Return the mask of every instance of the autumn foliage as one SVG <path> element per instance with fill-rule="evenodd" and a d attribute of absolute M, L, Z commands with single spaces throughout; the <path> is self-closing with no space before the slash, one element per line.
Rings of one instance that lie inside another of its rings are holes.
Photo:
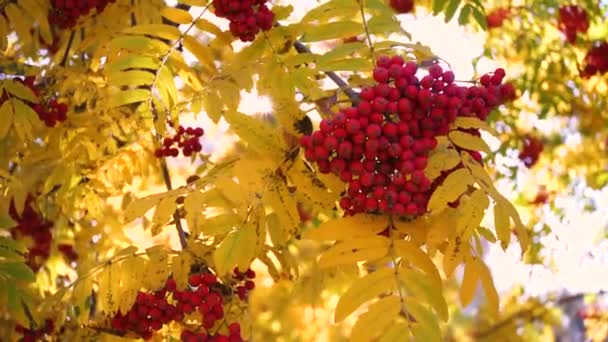
<path fill-rule="evenodd" d="M 575 177 L 585 177 L 588 187 L 605 188 L 606 147 L 596 143 L 608 137 L 605 121 L 608 55 L 605 8 L 590 4 L 493 4 L 476 1 L 334 0 L 319 2 L 247 0 L 112 1 L 98 0 L 0 0 L 0 341 L 168 340 L 230 342 L 288 340 L 416 341 L 522 339 L 548 334 L 534 323 L 541 321 L 556 328 L 561 324 L 559 305 L 583 298 L 584 293 L 552 300 L 498 292 L 493 274 L 509 270 L 495 269 L 487 257 L 490 250 L 515 251 L 522 263 L 541 264 L 548 229 L 539 229 L 544 219 L 539 210 L 560 212 L 553 200 L 571 193 Z M 406 22 L 431 14 L 487 39 L 473 76 L 457 75 L 451 64 L 410 33 Z M 517 181 L 538 171 L 547 177 L 526 200 Z M 269 113 L 254 113 L 251 95 L 270 106 Z M 578 312 L 578 320 L 602 319 L 601 310 Z M 584 142 L 575 148 L 565 143 L 564 130 Z M 481 59 L 496 66 L 477 66 Z"/>

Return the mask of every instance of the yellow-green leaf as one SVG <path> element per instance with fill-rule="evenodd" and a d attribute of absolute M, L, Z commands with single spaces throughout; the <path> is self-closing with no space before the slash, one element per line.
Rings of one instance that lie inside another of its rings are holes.
<path fill-rule="evenodd" d="M 399 278 L 403 285 L 408 291 L 409 294 L 431 305 L 431 306 L 443 321 L 447 321 L 448 317 L 448 309 L 446 301 L 443 295 L 442 287 L 434 284 L 428 276 L 420 272 L 402 267 L 399 270 Z"/>
<path fill-rule="evenodd" d="M 322 254 L 319 260 L 319 266 L 322 268 L 334 267 L 334 266 L 350 264 L 365 260 L 372 261 L 383 257 L 388 254 L 388 248 L 390 243 L 389 239 L 383 236 L 374 236 L 372 237 L 358 238 L 346 240 L 346 241 L 337 243 L 328 250 Z"/>
<path fill-rule="evenodd" d="M 242 269 L 246 269 L 255 256 L 255 252 L 256 236 L 254 227 L 248 224 L 246 224 L 229 233 L 213 253 L 213 258 L 216 269 L 218 275 L 222 276 L 232 271 L 235 266 L 239 266 Z"/>
<path fill-rule="evenodd" d="M 500 200 L 494 204 L 494 217 L 495 229 L 497 237 L 501 242 L 501 246 L 505 251 L 508 246 L 510 242 L 511 236 L 510 221 L 510 217 L 504 204 Z"/>
<path fill-rule="evenodd" d="M 9 80 L 3 83 L 4 88 L 8 93 L 21 99 L 30 102 L 34 103 L 38 103 L 39 101 L 37 97 L 32 90 L 25 85 L 19 82 L 11 80 Z"/>
<path fill-rule="evenodd" d="M 175 40 L 179 38 L 181 34 L 178 28 L 167 24 L 143 24 L 127 28 L 122 32 L 127 33 L 146 35 L 163 39 L 170 40 Z"/>
<path fill-rule="evenodd" d="M 364 342 L 371 341 L 383 331 L 390 326 L 392 322 L 397 316 L 401 308 L 400 299 L 395 296 L 389 296 L 382 298 L 370 306 L 367 312 L 361 315 L 353 327 L 351 333 L 351 341 L 356 342 Z"/>
<path fill-rule="evenodd" d="M 166 7 L 161 10 L 161 15 L 167 19 L 175 23 L 180 24 L 187 24 L 191 23 L 193 19 L 191 14 L 189 12 L 182 9 L 171 7 Z"/>
<path fill-rule="evenodd" d="M 214 63 L 214 58 L 211 49 L 205 45 L 200 43 L 197 39 L 191 36 L 187 35 L 182 41 L 185 48 L 193 54 L 202 65 L 212 72 L 216 72 L 216 67 Z"/>
<path fill-rule="evenodd" d="M 190 273 L 190 269 L 193 262 L 192 257 L 190 253 L 186 251 L 182 251 L 179 255 L 173 257 L 171 263 L 172 277 L 175 281 L 178 290 L 183 291 L 187 287 L 188 281 L 188 277 Z"/>
<path fill-rule="evenodd" d="M 455 128 L 469 129 L 472 128 L 477 129 L 481 129 L 495 136 L 499 135 L 497 131 L 486 123 L 478 118 L 474 117 L 457 117 L 455 121 L 451 124 Z"/>
<path fill-rule="evenodd" d="M 368 58 L 347 58 L 343 59 L 326 61 L 320 62 L 322 61 L 317 61 L 317 69 L 321 71 L 368 71 L 372 69 L 373 65 Z"/>
<path fill-rule="evenodd" d="M 482 151 L 488 154 L 491 154 L 491 149 L 483 139 L 474 135 L 461 131 L 457 130 L 455 131 L 451 131 L 448 135 L 449 139 L 456 145 L 462 148 L 469 150 L 478 151 Z"/>
<path fill-rule="evenodd" d="M 280 147 L 283 145 L 277 133 L 276 129 L 274 129 L 260 118 L 250 116 L 233 111 L 229 111 L 224 114 L 224 117 L 230 125 L 231 130 L 237 134 L 241 139 L 247 142 L 250 147 L 270 157 L 278 157 L 282 155 L 282 151 Z"/>
<path fill-rule="evenodd" d="M 478 276 L 481 281 L 487 303 L 491 314 L 495 319 L 498 315 L 499 309 L 499 299 L 497 291 L 495 287 L 491 273 L 488 267 L 483 261 L 477 258 L 472 261 L 476 263 L 476 269 L 478 272 Z"/>
<path fill-rule="evenodd" d="M 166 197 L 161 200 L 157 206 L 152 220 L 152 232 L 153 236 L 160 232 L 160 228 L 162 228 L 170 219 L 177 208 L 177 204 L 175 199 L 172 195 L 171 197 Z"/>
<path fill-rule="evenodd" d="M 359 214 L 358 215 L 334 219 L 323 223 L 316 228 L 312 228 L 304 233 L 303 237 L 307 239 L 322 241 L 327 240 L 335 241 L 336 240 L 343 240 L 357 238 L 370 237 L 374 236 L 388 227 L 388 218 L 383 215 Z"/>
<path fill-rule="evenodd" d="M 108 82 L 115 86 L 125 86 L 132 85 L 130 86 L 151 85 L 154 81 L 154 74 L 150 72 L 141 70 L 127 70 L 129 71 L 115 72 L 109 73 L 108 78 Z"/>
<path fill-rule="evenodd" d="M 107 106 L 111 108 L 123 106 L 129 104 L 147 101 L 150 95 L 149 90 L 145 89 L 129 89 L 112 94 L 107 101 Z"/>
<path fill-rule="evenodd" d="M 442 341 L 441 332 L 438 321 L 431 311 L 421 304 L 419 302 L 416 297 L 404 297 L 404 302 L 407 312 L 413 316 L 416 319 L 417 323 L 411 325 L 411 331 L 416 341 L 433 342 L 438 342 Z"/>
<path fill-rule="evenodd" d="M 332 39 L 344 38 L 358 35 L 364 32 L 364 26 L 360 23 L 349 21 L 337 21 L 339 22 L 334 22 L 322 24 L 310 24 L 305 31 L 305 33 L 302 37 L 301 41 L 306 42 L 311 42 L 322 41 Z"/>
<path fill-rule="evenodd" d="M 340 299 L 335 310 L 335 323 L 339 322 L 343 320 L 364 303 L 374 298 L 383 293 L 391 291 L 395 289 L 394 270 L 390 268 L 382 268 L 363 277 L 353 282 L 353 283 Z"/>
<path fill-rule="evenodd" d="M 4 139 L 7 135 L 13 123 L 14 117 L 14 113 L 13 106 L 11 101 L 4 101 L 0 107 L 0 140 Z"/>
<path fill-rule="evenodd" d="M 145 69 L 156 70 L 160 66 L 160 62 L 155 58 L 146 56 L 134 55 L 127 55 L 119 58 L 107 64 L 107 71 L 111 73 L 128 69 Z"/>
<path fill-rule="evenodd" d="M 438 213 L 445 209 L 448 205 L 448 203 L 453 202 L 459 198 L 466 191 L 468 187 L 474 183 L 474 180 L 470 173 L 467 169 L 461 168 L 450 173 L 443 182 L 432 194 L 427 206 L 427 209 L 433 213 Z"/>

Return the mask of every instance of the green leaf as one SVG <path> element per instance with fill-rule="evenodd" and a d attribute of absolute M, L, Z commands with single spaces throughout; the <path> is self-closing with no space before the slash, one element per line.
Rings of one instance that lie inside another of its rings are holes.
<path fill-rule="evenodd" d="M 461 1 L 459 0 L 450 0 L 446 9 L 444 21 L 447 23 L 453 18 L 459 6 Z"/>
<path fill-rule="evenodd" d="M 334 22 L 316 25 L 309 25 L 301 39 L 302 42 L 314 42 L 355 36 L 364 32 L 364 26 L 360 23 L 349 21 L 342 21 L 338 22 Z"/>
<path fill-rule="evenodd" d="M 369 71 L 374 67 L 368 58 L 350 58 L 348 59 L 336 60 L 324 62 L 318 60 L 317 67 L 320 71 Z"/>
<path fill-rule="evenodd" d="M 479 7 L 475 7 L 474 9 L 473 7 L 473 16 L 477 23 L 485 30 L 487 30 L 487 22 L 485 13 Z"/>
<path fill-rule="evenodd" d="M 466 4 L 462 9 L 459 16 L 458 21 L 461 26 L 463 26 L 467 24 L 468 23 L 471 10 L 471 6 L 468 4 Z"/>
<path fill-rule="evenodd" d="M 239 266 L 239 269 L 246 269 L 255 256 L 256 233 L 252 225 L 247 224 L 234 230 L 228 234 L 213 253 L 213 258 L 216 269 L 218 275 L 222 276 L 227 274 L 232 271 L 235 266 Z"/>
<path fill-rule="evenodd" d="M 11 278 L 15 280 L 21 281 L 32 282 L 35 280 L 35 276 L 33 272 L 29 266 L 22 262 L 8 262 L 6 263 L 0 263 L 0 274 L 6 277 Z"/>
<path fill-rule="evenodd" d="M 446 4 L 446 0 L 433 0 L 432 12 L 434 16 L 436 16 L 440 13 L 441 13 Z"/>

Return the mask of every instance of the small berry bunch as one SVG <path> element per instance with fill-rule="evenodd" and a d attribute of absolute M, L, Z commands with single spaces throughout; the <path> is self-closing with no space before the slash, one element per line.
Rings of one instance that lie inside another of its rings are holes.
<path fill-rule="evenodd" d="M 9 216 L 18 224 L 10 230 L 12 236 L 14 240 L 28 238 L 32 240 L 33 244 L 28 250 L 26 264 L 36 273 L 50 256 L 52 238 L 51 229 L 54 224 L 41 216 L 33 207 L 34 197 L 30 194 L 27 198 L 23 212 L 19 215 L 15 207 L 14 202 L 11 202 L 9 210 Z"/>
<path fill-rule="evenodd" d="M 54 127 L 59 122 L 64 122 L 67 118 L 67 112 L 68 108 L 66 104 L 57 102 L 57 100 L 52 98 L 45 103 L 33 103 L 26 101 L 25 102 L 29 106 L 37 113 L 40 120 L 44 122 L 47 127 Z M 14 81 L 18 82 L 28 87 L 36 96 L 40 96 L 41 90 L 35 84 L 35 77 L 31 76 L 27 76 L 25 79 L 19 78 L 15 78 Z M 9 98 L 5 91 L 0 97 L 0 105 Z"/>
<path fill-rule="evenodd" d="M 253 41 L 258 32 L 263 31 L 267 31 L 271 29 L 274 19 L 274 14 L 266 5 L 267 0 L 213 0 L 213 4 L 216 16 L 228 19 L 230 22 L 229 27 L 232 34 L 244 42 Z"/>
<path fill-rule="evenodd" d="M 15 327 L 15 331 L 23 335 L 21 342 L 32 342 L 44 340 L 44 336 L 52 334 L 55 328 L 54 321 L 50 319 L 46 319 L 43 326 L 39 329 L 28 329 L 18 323 Z"/>
<path fill-rule="evenodd" d="M 87 16 L 93 9 L 97 9 L 97 13 L 101 13 L 105 9 L 107 5 L 116 1 L 117 0 L 51 0 L 51 8 L 48 15 L 49 23 L 62 29 L 73 28 L 77 23 L 80 17 Z"/>
<path fill-rule="evenodd" d="M 58 244 L 57 247 L 58 249 L 65 257 L 67 259 L 71 262 L 77 261 L 78 259 L 78 255 L 74 249 L 73 245 L 67 244 Z"/>
<path fill-rule="evenodd" d="M 530 135 L 525 135 L 523 142 L 523 148 L 519 155 L 519 159 L 523 162 L 526 167 L 530 168 L 537 163 L 540 155 L 544 148 L 542 141 L 538 138 Z"/>
<path fill-rule="evenodd" d="M 414 7 L 414 0 L 390 0 L 390 5 L 396 13 L 401 14 L 403 14 L 408 13 L 412 11 Z"/>
<path fill-rule="evenodd" d="M 242 301 L 246 301 L 248 297 L 248 292 L 255 288 L 255 284 L 252 280 L 256 275 L 253 270 L 249 269 L 245 272 L 240 272 L 236 267 L 233 272 L 233 278 L 239 283 L 235 289 L 238 296 Z"/>
<path fill-rule="evenodd" d="M 191 156 L 193 153 L 202 151 L 202 146 L 199 140 L 204 134 L 203 128 L 199 127 L 194 128 L 192 127 L 185 128 L 180 125 L 176 133 L 173 137 L 167 137 L 163 139 L 163 146 L 155 151 L 155 155 L 157 158 L 168 157 L 177 157 L 179 154 L 179 148 L 181 148 L 184 156 Z"/>
<path fill-rule="evenodd" d="M 608 42 L 598 42 L 600 41 L 594 43 L 590 50 L 587 53 L 584 60 L 585 64 L 584 69 L 580 73 L 581 77 L 588 78 L 597 74 L 601 75 L 608 72 Z"/>
<path fill-rule="evenodd" d="M 155 331 L 160 330 L 164 324 L 174 321 L 181 322 L 185 315 L 198 311 L 202 318 L 202 324 L 198 331 L 184 331 L 181 337 L 183 341 L 228 341 L 232 342 L 243 341 L 240 332 L 240 326 L 236 323 L 230 324 L 229 335 L 226 336 L 211 332 L 219 323 L 224 321 L 224 300 L 223 296 L 225 285 L 219 283 L 217 277 L 210 273 L 203 272 L 189 275 L 188 286 L 183 292 L 178 290 L 174 279 L 168 279 L 164 287 L 152 293 L 139 292 L 136 301 L 128 312 L 124 314 L 119 312 L 112 318 L 111 325 L 113 329 L 123 332 L 132 332 L 145 339 L 151 338 Z M 256 275 L 249 270 L 242 274 Z"/>
<path fill-rule="evenodd" d="M 560 30 L 565 36 L 567 41 L 573 45 L 576 41 L 577 33 L 586 33 L 589 27 L 589 19 L 586 10 L 579 6 L 573 5 L 559 7 L 559 17 L 558 26 Z"/>
<path fill-rule="evenodd" d="M 509 14 L 509 9 L 507 8 L 496 8 L 489 13 L 486 18 L 487 25 L 489 29 L 501 27 L 503 23 L 504 20 L 508 18 Z"/>
<path fill-rule="evenodd" d="M 382 56 L 377 61 L 372 77 L 378 82 L 375 86 L 363 88 L 360 94 L 361 100 L 356 106 L 344 108 L 334 118 L 321 120 L 320 129 L 299 139 L 307 160 L 316 163 L 321 173 L 334 173 L 347 185 L 346 194 L 340 201 L 340 206 L 348 216 L 363 212 L 372 213 L 388 213 L 400 216 L 417 216 L 425 213 L 428 199 L 445 174 L 432 184 L 423 172 L 427 165 L 429 152 L 437 146 L 437 136 L 449 134 L 450 125 L 458 116 L 473 117 L 485 120 L 492 109 L 515 96 L 514 87 L 509 84 L 500 84 L 505 75 L 504 69 L 497 69 L 494 73 L 482 76 L 480 80 L 481 86 L 464 87 L 454 83 L 454 72 L 444 70 L 438 65 L 432 65 L 426 75 L 420 79 L 416 76 L 419 67 L 413 62 L 405 63 L 401 56 L 392 57 Z M 481 155 L 476 151 L 468 151 L 476 160 L 481 160 Z M 480 134 L 474 130 L 468 133 Z"/>

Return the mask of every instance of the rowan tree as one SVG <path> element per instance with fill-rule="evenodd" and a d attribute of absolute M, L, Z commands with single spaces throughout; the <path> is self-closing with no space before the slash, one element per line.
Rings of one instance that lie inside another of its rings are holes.
<path fill-rule="evenodd" d="M 592 1 L 563 4 L 547 1 L 496 2 L 458 1 L 331 0 L 317 4 L 301 15 L 293 9 L 301 2 L 254 0 L 112 0 L 0 0 L 0 338 L 19 341 L 143 340 L 220 341 L 317 340 L 389 341 L 494 340 L 498 335 L 517 340 L 546 338 L 550 332 L 535 324 L 539 321 L 555 329 L 561 328 L 562 306 L 588 295 L 529 297 L 522 291 L 499 296 L 492 274 L 509 270 L 491 268 L 484 257 L 493 244 L 506 250 L 517 244 L 520 258 L 530 264 L 545 264 L 543 238 L 550 234 L 545 215 L 560 215 L 560 207 L 552 203 L 557 196 L 574 196 L 577 179 L 586 178 L 586 186 L 601 190 L 606 184 L 606 101 L 608 62 L 607 6 Z M 429 12 L 472 31 L 488 33 L 483 58 L 494 60 L 500 67 L 478 71 L 474 79 L 460 79 L 448 62 L 410 34 L 401 20 Z M 541 188 L 525 201 L 526 189 L 517 186 L 520 176 L 539 172 L 545 177 Z M 598 309 L 577 312 L 600 335 L 607 316 Z M 248 113 L 251 93 L 270 102 L 271 113 Z M 531 116 L 555 126 L 553 131 L 535 129 L 525 119 Z M 575 134 L 583 143 L 572 145 L 564 141 Z M 507 195 L 501 191 L 506 183 L 516 188 Z"/>

